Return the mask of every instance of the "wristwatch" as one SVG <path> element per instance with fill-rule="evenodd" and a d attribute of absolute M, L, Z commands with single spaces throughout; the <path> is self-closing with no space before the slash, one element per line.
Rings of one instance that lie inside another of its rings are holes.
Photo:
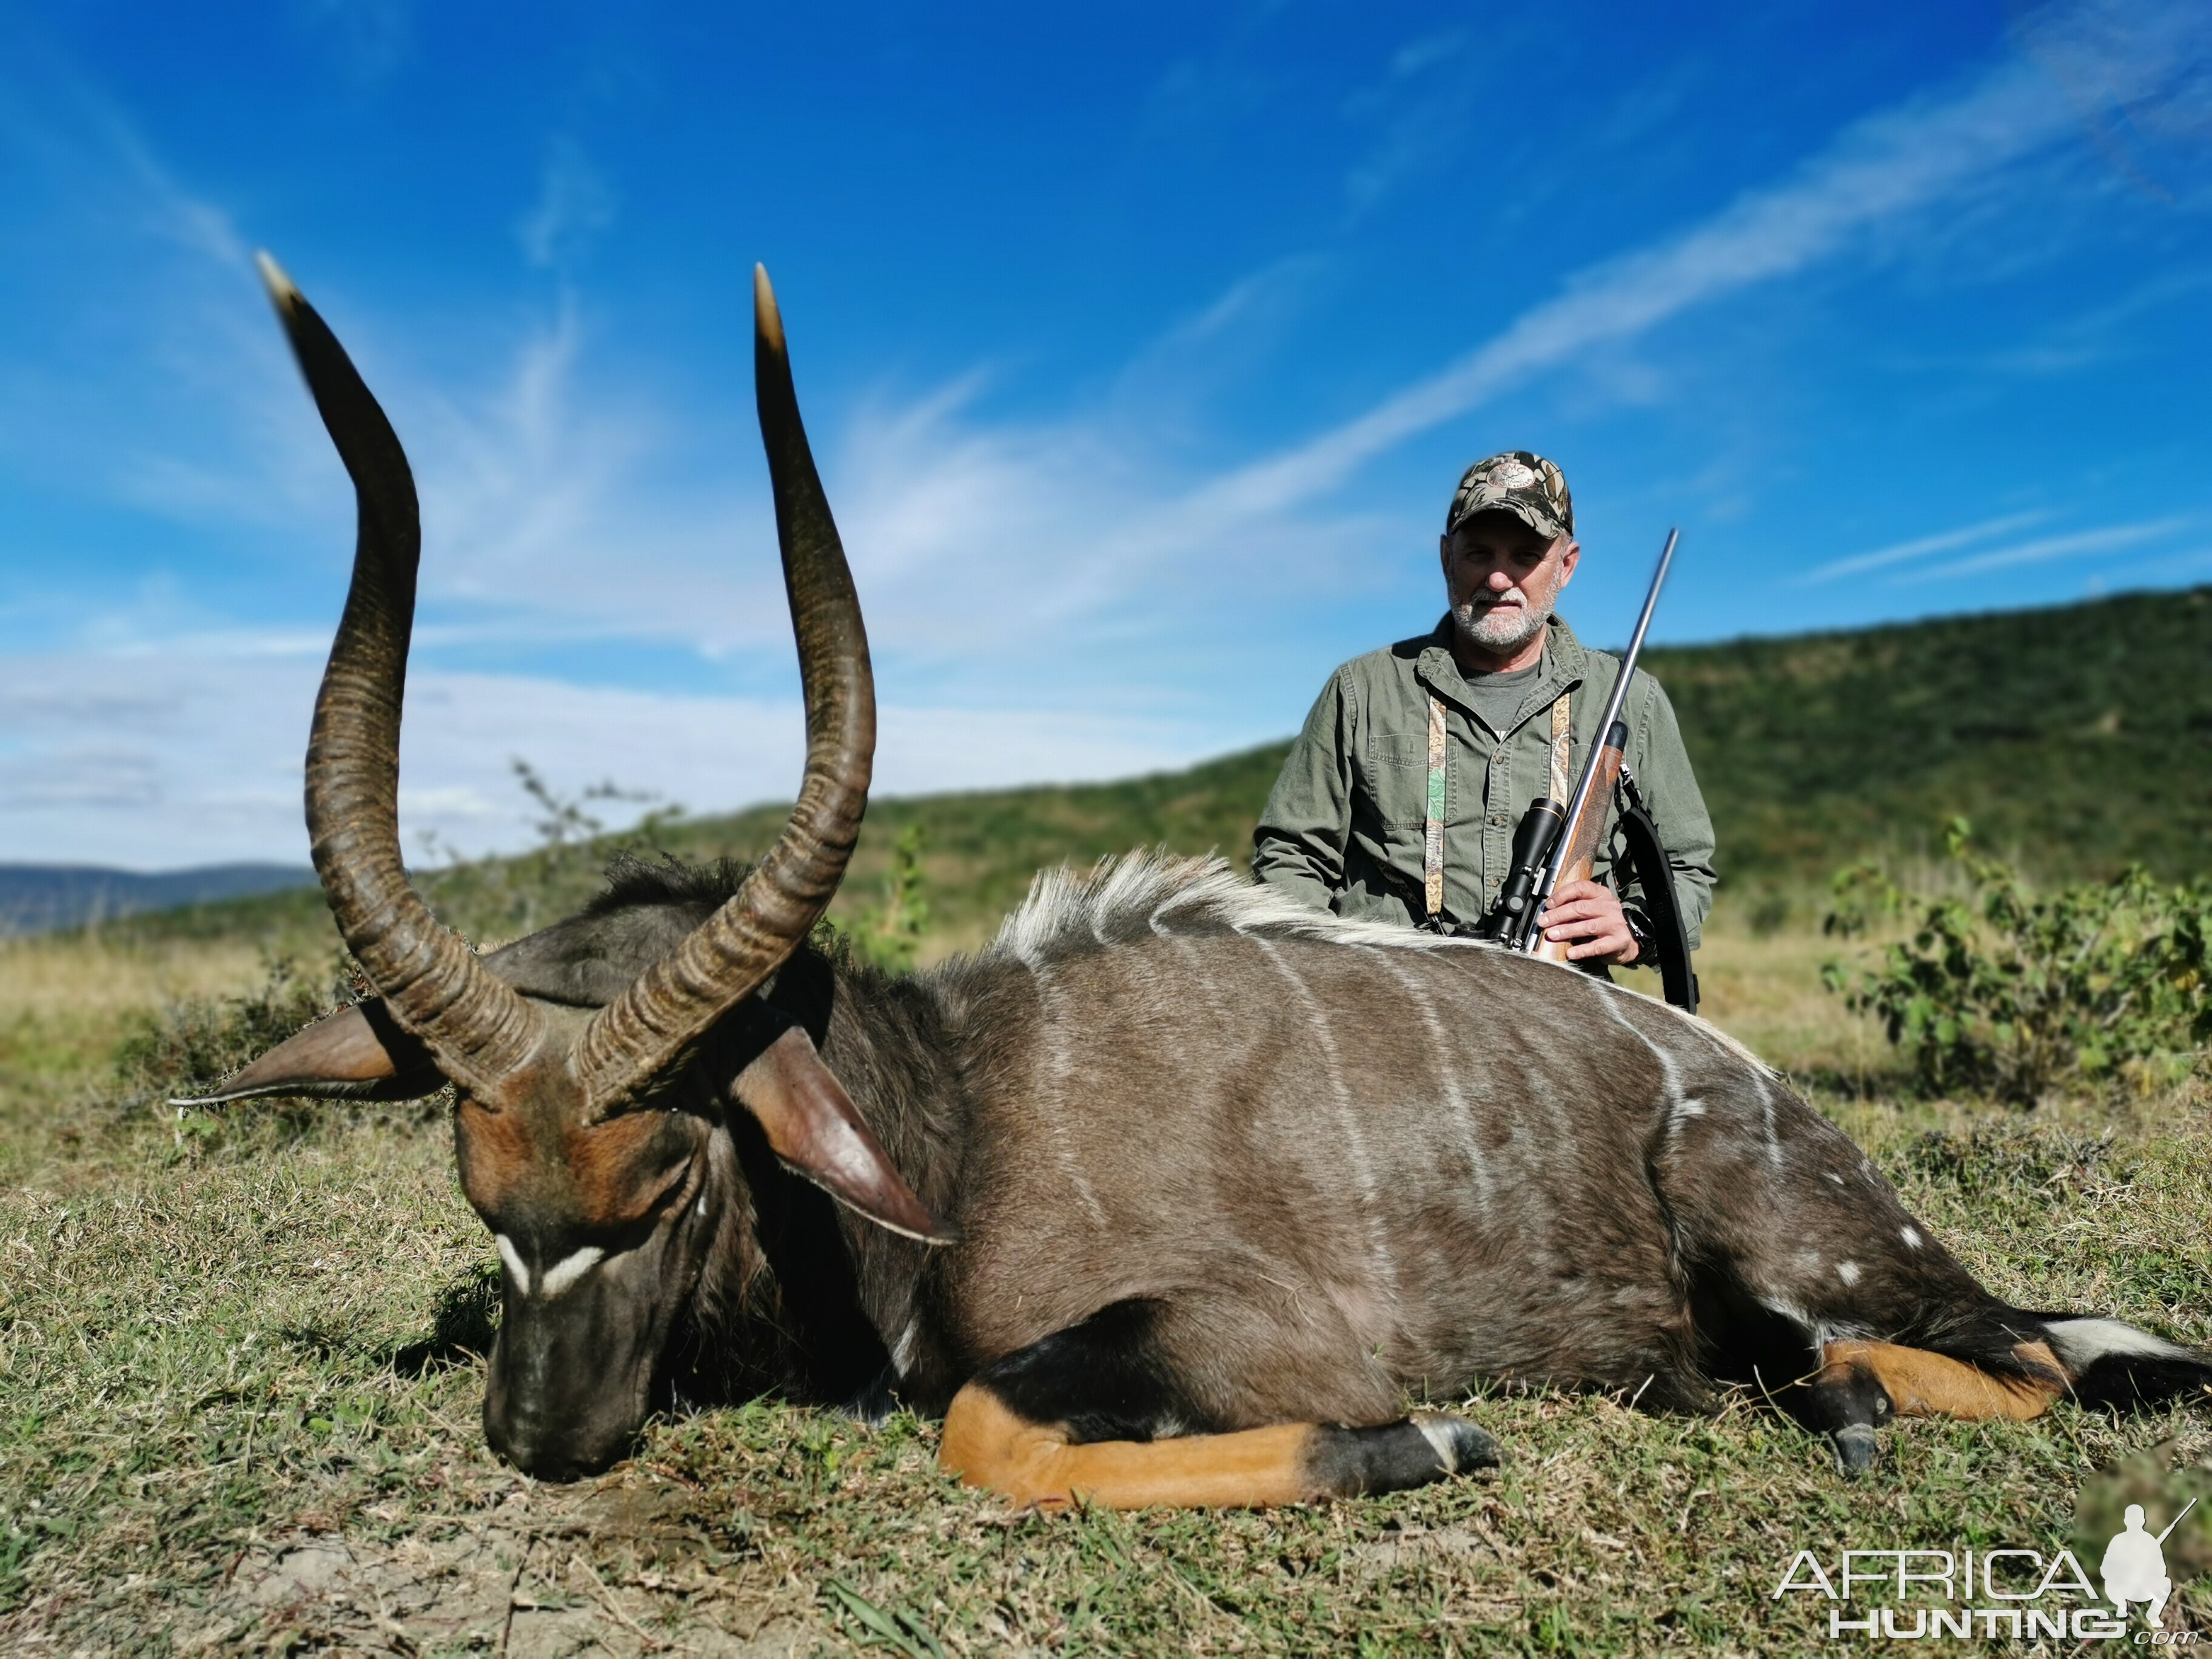
<path fill-rule="evenodd" d="M 1649 961 L 1655 952 L 1656 939 L 1642 916 L 1637 911 L 1624 909 L 1624 919 L 1632 939 L 1637 948 L 1634 963 L 1640 965 Z"/>

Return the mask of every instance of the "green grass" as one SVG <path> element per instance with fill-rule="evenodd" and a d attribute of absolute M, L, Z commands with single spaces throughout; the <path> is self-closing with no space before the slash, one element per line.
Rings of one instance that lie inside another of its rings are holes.
<path fill-rule="evenodd" d="M 1827 1646 L 1813 1603 L 1767 1597 L 1795 1549 L 2020 1544 L 2048 1553 L 2071 1536 L 2078 1494 L 2109 1534 L 2117 1481 L 2212 1487 L 2212 1419 L 2178 1412 L 2119 1422 L 2065 1406 L 2030 1425 L 1909 1424 L 1887 1437 L 1884 1466 L 1855 1486 L 1836 1478 L 1820 1446 L 1747 1399 L 1712 1419 L 1648 1417 L 1604 1398 L 1511 1393 L 1468 1407 L 1507 1446 L 1504 1470 L 1396 1497 L 1255 1514 L 1019 1515 L 936 1474 L 933 1425 L 903 1416 L 878 1429 L 768 1401 L 655 1424 L 636 1457 L 598 1481 L 547 1487 L 517 1476 L 488 1454 L 477 1418 L 497 1285 L 490 1240 L 457 1192 L 447 1127 L 428 1109 L 254 1108 L 185 1121 L 127 1099 L 112 1057 L 161 996 L 252 991 L 263 969 L 247 955 L 210 964 L 140 945 L 67 939 L 21 943 L 1 957 L 0 1115 L 0 1650 L 238 1650 L 999 1653 L 1790 1652 Z M 1888 1097 L 1880 1046 L 1810 987 L 1816 942 L 1723 932 L 1709 969 L 1721 1018 L 1794 1065 L 1871 1087 L 1824 1097 L 1931 1224 L 2000 1292 L 2027 1302 L 2119 1311 L 2179 1339 L 2212 1343 L 2212 1103 L 2198 1091 L 2049 1106 L 2032 1116 Z M 2212 1626 L 2212 1599 L 2199 1580 L 2169 1618 Z M 2183 1539 L 2203 1567 L 2212 1530 Z"/>

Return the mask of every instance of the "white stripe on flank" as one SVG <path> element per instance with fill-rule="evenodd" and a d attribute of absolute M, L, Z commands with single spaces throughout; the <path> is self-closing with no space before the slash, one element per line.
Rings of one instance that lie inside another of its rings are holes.
<path fill-rule="evenodd" d="M 1043 1082 L 1040 1100 L 1042 1109 L 1033 1115 L 1042 1121 L 1054 1165 L 1072 1188 L 1094 1224 L 1103 1229 L 1109 1223 L 1103 1207 L 1073 1155 L 1061 1115 L 1066 1101 L 1066 1085 L 1071 1067 L 1059 1011 L 1064 1000 L 1055 989 L 1049 970 L 1040 960 L 1023 957 L 1030 971 L 1039 999 Z"/>
<path fill-rule="evenodd" d="M 540 1290 L 542 1296 L 549 1300 L 557 1297 L 571 1287 L 604 1258 L 605 1252 L 599 1246 L 586 1246 L 574 1252 L 546 1271 L 543 1277 Z"/>
<path fill-rule="evenodd" d="M 1680 1066 L 1674 1058 L 1623 1012 L 1613 1000 L 1600 994 L 1600 1005 L 1608 1016 L 1650 1052 L 1662 1073 L 1662 1103 L 1667 1109 L 1667 1125 L 1670 1133 L 1680 1127 L 1683 1116 L 1705 1115 L 1704 1103 L 1684 1093 Z M 1596 988 L 1607 983 L 1590 975 L 1583 975 L 1589 984 Z"/>
<path fill-rule="evenodd" d="M 1417 1011 L 1426 1029 L 1437 1077 L 1460 1133 L 1461 1142 L 1468 1157 L 1479 1206 L 1487 1217 L 1492 1206 L 1492 1181 L 1476 1127 L 1464 1096 L 1458 1085 L 1449 1039 L 1425 988 L 1417 984 L 1389 951 L 1376 951 L 1376 959 L 1397 980 L 1409 1004 Z"/>
<path fill-rule="evenodd" d="M 531 1276 L 528 1268 L 508 1237 L 502 1233 L 495 1236 L 495 1243 L 500 1255 L 518 1290 L 526 1296 L 530 1293 Z"/>
<path fill-rule="evenodd" d="M 1384 1290 L 1395 1307 L 1399 1301 L 1398 1276 L 1378 1212 L 1377 1188 L 1355 1100 L 1345 1078 L 1328 1010 L 1271 939 L 1255 934 L 1255 939 L 1277 971 L 1290 983 L 1318 1043 L 1352 1170 L 1358 1185 L 1370 1256 L 1382 1275 Z"/>

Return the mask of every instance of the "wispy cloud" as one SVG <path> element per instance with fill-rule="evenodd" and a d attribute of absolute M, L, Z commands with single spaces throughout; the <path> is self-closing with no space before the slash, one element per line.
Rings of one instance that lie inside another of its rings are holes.
<path fill-rule="evenodd" d="M 1464 76 L 1452 76 L 1446 85 L 1417 92 L 1414 88 L 1431 70 L 1453 63 L 1467 48 L 1466 31 L 1454 28 L 1409 41 L 1392 55 L 1383 77 L 1347 100 L 1347 114 L 1382 117 L 1381 131 L 1346 176 L 1344 186 L 1349 214 L 1357 220 L 1423 167 L 1444 161 L 1466 126 L 1476 94 Z"/>
<path fill-rule="evenodd" d="M 1345 422 L 1256 459 L 1192 481 L 1109 403 L 1051 421 L 994 422 L 980 416 L 972 375 L 906 401 L 864 399 L 821 446 L 860 577 L 878 611 L 902 620 L 885 652 L 945 673 L 988 651 L 1015 675 L 1062 655 L 1047 644 L 1055 629 L 1109 629 L 1142 605 L 1192 617 L 1238 600 L 1263 568 L 1297 573 L 1286 587 L 1323 589 L 1377 531 L 1370 516 L 1327 502 L 1366 463 L 1534 378 L 1736 295 L 1841 258 L 2034 155 L 2070 130 L 2075 118 L 2035 65 L 2008 58 L 1943 93 L 1918 97 L 1854 125 L 1777 185 L 1747 192 L 1701 223 L 1582 270 L 1490 338 Z M 589 380 L 589 312 L 567 291 L 491 378 L 469 381 L 391 350 L 362 352 L 420 468 L 429 544 L 425 595 L 507 605 L 564 632 L 578 619 L 608 631 L 684 641 L 710 653 L 775 642 L 781 617 L 769 562 L 732 556 L 763 543 L 766 503 L 750 483 L 671 489 L 663 447 L 690 422 L 644 394 Z M 281 501 L 326 526 L 343 489 L 294 389 L 232 377 L 256 405 L 240 453 L 274 453 L 281 489 L 257 473 L 235 481 L 240 502 Z M 570 256 L 614 211 L 611 187 L 577 146 L 556 143 L 518 235 L 529 258 L 554 263 Z M 1312 268 L 1278 260 L 1143 355 L 1169 368 Z M 2150 86 L 2181 48 L 2155 29 L 2094 44 L 2100 73 L 2112 84 Z M 134 487 L 200 511 L 222 498 L 222 477 L 166 456 L 141 461 Z M 146 162 L 132 164 L 174 223 L 209 226 L 205 253 L 228 268 L 238 239 Z M 1449 52 L 1441 40 L 1407 58 L 1413 76 Z M 339 318 L 350 343 L 362 338 L 359 322 Z"/>
<path fill-rule="evenodd" d="M 1127 583 L 1150 580 L 1164 566 L 1266 526 L 1313 523 L 1312 505 L 1338 492 L 1362 466 L 1422 434 L 1467 414 L 1536 376 L 1584 358 L 1595 349 L 1632 341 L 1692 310 L 1854 253 L 1961 194 L 1986 195 L 1996 180 L 2076 130 L 2076 118 L 2037 64 L 2007 58 L 1947 91 L 1917 96 L 1852 125 L 1778 185 L 1747 191 L 1705 222 L 1569 276 L 1559 291 L 1447 366 L 1385 397 L 1359 415 L 1157 504 L 1097 522 L 1095 549 L 1066 597 L 1077 605 L 1103 602 L 1108 572 Z M 2145 92 L 2197 68 L 2205 58 L 2208 32 L 2178 8 L 2146 13 L 2134 28 L 2054 40 L 2049 50 L 2090 58 L 2103 85 Z"/>
<path fill-rule="evenodd" d="M 1633 338 L 1686 312 L 1845 252 L 1855 238 L 1923 209 L 2044 147 L 2069 131 L 2071 118 L 2033 68 L 2007 60 L 1949 98 L 1922 99 L 1856 124 L 1780 185 L 1747 193 L 1707 222 L 1653 246 L 1608 260 L 1570 278 L 1559 295 L 1538 305 L 1445 368 L 1403 388 L 1354 418 L 1219 481 L 1200 501 L 1208 515 L 1248 513 L 1262 505 L 1311 499 L 1340 486 L 1363 464 L 1416 434 L 1462 415 L 1538 372 L 1561 365 L 1594 347 Z"/>
<path fill-rule="evenodd" d="M 74 654 L 0 660 L 0 860 L 49 858 L 62 846 L 76 859 L 158 867 L 239 857 L 304 860 L 299 776 L 319 660 L 268 656 L 234 659 Z M 428 831 L 444 845 L 474 853 L 527 841 L 532 810 L 509 782 L 509 758 L 523 757 L 565 793 L 606 779 L 697 810 L 791 797 L 804 763 L 804 713 L 795 700 L 679 696 L 582 686 L 538 677 L 416 672 L 410 675 L 400 823 L 410 850 Z M 884 793 L 1116 776 L 1184 763 L 1222 746 L 1219 731 L 1174 720 L 892 702 L 882 708 L 877 789 Z"/>
<path fill-rule="evenodd" d="M 2024 528 L 2049 516 L 2047 511 L 2039 510 L 2002 515 L 1960 528 L 1901 542 L 1826 562 L 1798 579 L 1798 585 L 1814 585 L 1860 574 L 1935 553 L 1943 552 Z"/>
<path fill-rule="evenodd" d="M 612 184 L 573 137 L 563 136 L 552 142 L 536 201 L 517 225 L 517 235 L 529 264 L 545 268 L 565 266 L 580 255 L 592 238 L 612 224 L 618 201 Z"/>
<path fill-rule="evenodd" d="M 865 580 L 909 623 L 902 643 L 942 661 L 1020 631 L 1108 616 L 1202 549 L 1217 591 L 1232 592 L 1246 573 L 1223 549 L 1255 542 L 1328 569 L 1350 529 L 1312 508 L 1373 459 L 1598 347 L 1632 340 L 1694 309 L 1850 254 L 1893 227 L 1990 180 L 2075 130 L 2076 117 L 2036 64 L 2006 58 L 1949 91 L 1921 96 L 1855 124 L 1778 185 L 1747 192 L 1702 223 L 1584 270 L 1483 343 L 1351 420 L 1182 490 L 1129 436 L 1079 412 L 1060 422 L 999 427 L 974 416 L 971 379 L 902 406 L 864 404 L 836 450 L 836 482 Z M 617 415 L 574 390 L 582 326 L 573 308 L 522 348 L 507 396 L 447 407 L 425 467 L 425 498 L 448 523 L 467 561 L 428 580 L 484 599 L 524 575 L 544 602 L 583 606 L 623 626 L 690 630 L 721 606 L 700 604 L 693 574 L 726 568 L 721 538 L 661 522 L 659 532 L 713 549 L 663 562 L 680 575 L 663 584 L 632 565 L 614 578 L 604 550 L 619 525 L 635 539 L 635 464 L 653 435 L 649 409 Z M 556 145 L 523 240 L 533 258 L 553 259 L 611 214 L 611 192 L 578 149 Z M 2193 46 L 2165 24 L 2066 37 L 2045 49 L 2086 63 L 2107 88 L 2155 86 Z M 1263 272 L 1197 321 L 1201 334 L 1238 313 L 1271 279 Z M 708 509 L 720 526 L 737 524 L 759 505 L 749 493 Z M 1403 66 L 1413 76 L 1450 54 L 1441 39 Z M 773 599 L 748 580 L 747 598 Z"/>
<path fill-rule="evenodd" d="M 1962 577 L 2021 565 L 2043 562 L 2079 554 L 2100 553 L 2137 545 L 2171 534 L 2186 526 L 2191 521 L 2184 518 L 2169 518 L 2045 538 L 1906 573 L 1896 580 L 1908 585 Z"/>
<path fill-rule="evenodd" d="M 1468 45 L 1468 33 L 1465 29 L 1455 28 L 1431 33 L 1405 44 L 1392 55 L 1389 68 L 1393 79 L 1404 80 L 1458 57 Z"/>

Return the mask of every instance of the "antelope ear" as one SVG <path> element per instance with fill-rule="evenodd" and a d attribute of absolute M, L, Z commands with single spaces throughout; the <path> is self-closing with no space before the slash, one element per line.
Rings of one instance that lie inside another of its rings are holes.
<path fill-rule="evenodd" d="M 934 1244 L 957 1242 L 960 1234 L 937 1219 L 909 1189 L 802 1027 L 793 1024 L 739 1074 L 732 1086 L 735 1097 L 761 1124 L 775 1152 L 785 1164 L 871 1220 L 895 1232 Z"/>
<path fill-rule="evenodd" d="M 176 1106 L 204 1106 L 270 1095 L 359 1100 L 405 1100 L 431 1094 L 445 1082 L 427 1047 L 398 1025 L 380 999 L 369 999 L 321 1019 L 264 1054 L 215 1092 L 200 1097 L 173 1099 Z"/>

